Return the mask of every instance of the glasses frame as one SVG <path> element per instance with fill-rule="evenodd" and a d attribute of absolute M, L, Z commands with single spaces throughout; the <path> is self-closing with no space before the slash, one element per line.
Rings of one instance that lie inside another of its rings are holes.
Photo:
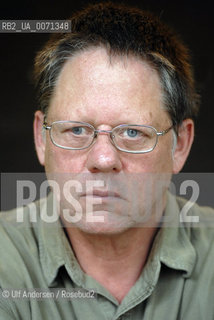
<path fill-rule="evenodd" d="M 44 129 L 49 131 L 49 135 L 51 140 L 54 145 L 60 148 L 68 150 L 83 150 L 88 148 L 93 145 L 96 141 L 96 139 L 100 133 L 105 133 L 110 135 L 110 140 L 117 150 L 119 150 L 123 152 L 135 154 L 141 154 L 148 153 L 154 150 L 158 142 L 158 140 L 159 136 L 163 136 L 169 132 L 174 126 L 175 125 L 171 125 L 168 129 L 158 132 L 157 129 L 152 126 L 148 125 L 128 124 L 122 124 L 115 127 L 111 130 L 105 130 L 95 129 L 91 124 L 83 122 L 75 121 L 69 121 L 65 120 L 55 121 L 50 125 L 49 126 L 45 120 L 44 119 L 43 126 Z M 145 151 L 131 151 L 123 149 L 117 146 L 117 145 L 114 140 L 114 136 L 113 134 L 115 130 L 116 129 L 125 127 L 127 126 L 144 127 L 153 129 L 156 134 L 156 140 L 155 145 L 151 148 Z M 91 142 L 88 146 L 80 148 L 75 148 L 62 146 L 56 143 L 53 139 L 51 132 L 52 126 L 56 123 L 70 123 L 81 124 L 90 127 L 93 131 L 94 133 L 93 138 Z"/>

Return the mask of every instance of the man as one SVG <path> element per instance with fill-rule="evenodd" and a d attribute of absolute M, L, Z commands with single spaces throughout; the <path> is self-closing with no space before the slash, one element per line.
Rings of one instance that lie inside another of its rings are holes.
<path fill-rule="evenodd" d="M 170 319 L 214 319 L 213 291 L 214 287 L 213 257 L 213 234 L 212 229 L 180 223 L 179 214 L 186 204 L 184 200 L 178 199 L 167 193 L 172 173 L 178 173 L 186 161 L 193 141 L 194 131 L 194 121 L 199 109 L 187 50 L 171 31 L 152 15 L 138 10 L 107 3 L 90 6 L 72 17 L 72 33 L 55 35 L 37 56 L 35 64 L 35 78 L 38 89 L 40 108 L 35 114 L 34 127 L 36 149 L 40 163 L 44 166 L 53 192 L 47 198 L 27 206 L 23 215 L 24 225 L 14 227 L 11 222 L 19 217 L 21 208 L 10 213 L 8 219 L 3 220 L 1 234 L 1 267 L 0 283 L 3 297 L 0 301 L 0 314 L 2 319 Z M 44 299 L 5 299 L 5 288 L 40 288 L 45 289 L 62 288 L 68 290 L 91 290 L 97 294 L 89 299 Z M 193 205 L 190 211 L 191 216 L 206 222 L 213 216 L 213 211 Z M 60 218 L 49 223 L 46 214 L 51 217 L 55 209 Z"/>

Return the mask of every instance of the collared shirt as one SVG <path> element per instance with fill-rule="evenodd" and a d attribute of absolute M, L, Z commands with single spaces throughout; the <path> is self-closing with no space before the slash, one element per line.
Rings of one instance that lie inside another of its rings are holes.
<path fill-rule="evenodd" d="M 52 223 L 45 222 L 41 215 L 42 210 L 48 210 L 50 216 L 52 211 L 50 201 L 51 197 L 29 205 L 24 210 L 20 209 L 2 213 L 0 231 L 0 320 L 28 320 L 32 319 L 57 320 L 61 319 L 66 320 L 114 320 L 118 319 L 129 320 L 135 319 L 150 320 L 179 320 L 214 320 L 214 314 L 214 210 L 193 205 L 189 210 L 188 214 L 199 218 L 201 223 L 193 225 L 183 225 L 179 223 L 179 215 L 181 208 L 186 205 L 184 200 L 169 195 L 165 215 L 171 222 L 163 223 L 156 236 L 146 264 L 139 278 L 120 304 L 104 287 L 82 270 L 72 250 L 71 246 L 59 221 Z M 30 290 L 44 290 L 46 296 L 39 298 L 23 295 L 26 288 Z M 55 296 L 47 297 L 48 290 L 59 293 L 60 298 Z M 77 290 L 79 298 L 65 296 L 73 293 Z M 17 216 L 23 217 L 23 223 L 17 223 Z M 85 290 L 90 290 L 88 296 L 82 297 L 89 291 Z"/>

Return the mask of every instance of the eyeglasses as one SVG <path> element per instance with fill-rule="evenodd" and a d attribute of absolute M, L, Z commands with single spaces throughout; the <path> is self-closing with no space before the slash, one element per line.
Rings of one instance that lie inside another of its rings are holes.
<path fill-rule="evenodd" d="M 51 140 L 54 145 L 61 148 L 71 150 L 80 150 L 88 148 L 96 141 L 98 134 L 109 134 L 112 144 L 119 150 L 124 152 L 137 154 L 150 152 L 154 149 L 157 144 L 159 136 L 162 136 L 169 132 L 173 127 L 173 125 L 164 131 L 158 132 L 153 126 L 129 124 L 131 125 L 123 124 L 117 126 L 111 130 L 97 130 L 91 125 L 87 123 L 75 121 L 55 121 L 49 126 L 45 121 L 43 124 L 44 129 L 48 130 L 50 135 Z"/>

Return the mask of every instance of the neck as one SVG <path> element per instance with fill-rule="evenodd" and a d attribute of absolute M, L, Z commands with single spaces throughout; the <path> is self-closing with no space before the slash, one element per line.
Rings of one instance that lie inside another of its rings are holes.
<path fill-rule="evenodd" d="M 67 234 L 79 263 L 84 272 L 94 278 L 102 285 L 103 285 L 120 303 L 130 289 L 138 279 L 146 262 L 157 228 L 131 228 L 119 234 L 108 235 L 98 234 L 93 234 L 85 233 L 79 229 L 73 227 L 71 228 L 66 228 Z"/>

